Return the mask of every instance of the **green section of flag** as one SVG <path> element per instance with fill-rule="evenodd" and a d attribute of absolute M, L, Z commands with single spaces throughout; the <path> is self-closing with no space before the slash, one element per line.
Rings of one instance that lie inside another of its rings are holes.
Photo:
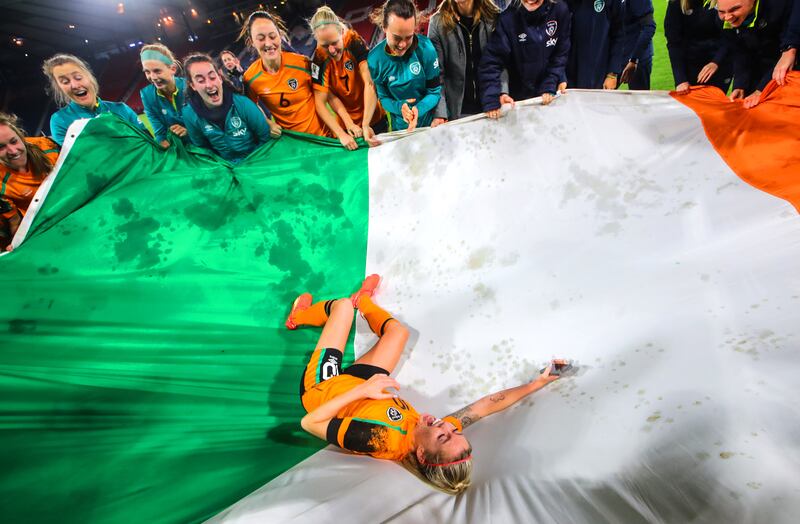
<path fill-rule="evenodd" d="M 298 424 L 303 413 L 298 396 L 300 377 L 319 333 L 317 328 L 290 332 L 282 326 L 293 298 L 308 290 L 320 298 L 340 297 L 356 290 L 365 272 L 368 198 L 367 151 L 345 152 L 337 142 L 285 136 L 264 147 L 236 168 L 208 154 L 187 151 L 177 143 L 164 153 L 148 138 L 110 115 L 92 120 L 72 148 L 24 244 L 0 260 L 4 293 L 0 313 L 0 490 L 5 522 L 193 522 L 209 517 L 313 453 L 325 444 L 303 433 Z"/>

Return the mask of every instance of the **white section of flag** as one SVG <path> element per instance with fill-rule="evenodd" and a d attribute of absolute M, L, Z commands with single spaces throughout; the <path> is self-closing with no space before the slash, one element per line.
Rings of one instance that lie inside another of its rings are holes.
<path fill-rule="evenodd" d="M 519 107 L 500 120 L 454 123 L 370 150 L 370 211 L 367 271 L 381 274 L 384 280 L 376 300 L 415 332 L 396 374 L 404 396 L 421 412 L 445 415 L 487 393 L 531 379 L 551 356 L 576 359 L 581 373 L 542 390 L 521 405 L 480 422 L 466 431 L 475 449 L 473 487 L 458 498 L 435 492 L 394 464 L 347 455 L 328 447 L 212 519 L 218 522 L 688 522 L 790 522 L 800 511 L 799 405 L 800 391 L 800 219 L 789 204 L 742 183 L 712 149 L 695 114 L 663 93 L 572 92 L 549 107 Z M 360 355 L 376 340 L 359 318 L 356 346 Z"/>

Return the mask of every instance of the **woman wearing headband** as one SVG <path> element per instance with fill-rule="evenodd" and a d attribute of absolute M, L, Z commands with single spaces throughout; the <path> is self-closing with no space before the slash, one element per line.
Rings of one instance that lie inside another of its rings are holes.
<path fill-rule="evenodd" d="M 148 118 L 153 129 L 156 141 L 166 148 L 170 145 L 167 136 L 170 132 L 182 139 L 187 137 L 187 132 L 183 121 L 182 112 L 184 101 L 185 82 L 183 78 L 176 76 L 178 64 L 170 50 L 162 44 L 149 44 L 142 47 L 140 54 L 143 71 L 147 79 L 151 84 L 141 89 L 140 94 L 145 113 Z"/>
<path fill-rule="evenodd" d="M 111 113 L 141 130 L 145 129 L 132 109 L 122 102 L 111 102 L 100 99 L 98 83 L 87 63 L 75 56 L 67 54 L 58 54 L 44 61 L 42 69 L 49 82 L 48 92 L 61 107 L 50 119 L 51 136 L 59 145 L 63 144 L 69 126 L 78 119 L 93 118 L 103 113 Z"/>
<path fill-rule="evenodd" d="M 378 145 L 374 135 L 388 130 L 386 115 L 379 103 L 367 62 L 368 49 L 363 39 L 353 30 L 348 28 L 328 6 L 321 6 L 308 22 L 318 44 L 312 59 L 312 77 L 317 113 L 347 149 L 356 149 L 355 138 L 363 136 L 370 145 Z M 335 110 L 344 126 L 340 126 L 336 118 L 326 107 L 327 102 Z"/>
<path fill-rule="evenodd" d="M 372 298 L 380 280 L 378 274 L 365 278 L 360 290 L 350 297 L 313 303 L 312 295 L 305 293 L 296 298 L 286 323 L 288 329 L 296 329 L 300 326 L 322 326 L 322 332 L 301 380 L 301 401 L 307 413 L 300 422 L 304 430 L 332 444 L 354 453 L 396 461 L 424 481 L 449 494 L 458 494 L 469 486 L 472 467 L 472 447 L 461 431 L 482 418 L 507 408 L 560 377 L 550 369 L 568 365 L 564 360 L 553 361 L 538 378 L 529 383 L 488 395 L 442 419 L 424 413 L 420 414 L 406 401 L 387 389 L 399 390 L 400 386 L 390 375 L 398 363 L 408 338 L 407 328 L 376 304 Z M 359 311 L 380 340 L 351 366 L 341 369 L 343 352 L 351 331 L 354 308 Z"/>
<path fill-rule="evenodd" d="M 246 71 L 243 78 L 247 95 L 255 102 L 261 101 L 281 128 L 319 136 L 332 136 L 330 132 L 320 121 L 317 114 L 311 82 L 310 60 L 302 55 L 282 50 L 282 41 L 286 33 L 284 24 L 278 16 L 265 11 L 255 11 L 249 17 L 241 29 L 240 36 L 258 52 L 259 58 Z"/>

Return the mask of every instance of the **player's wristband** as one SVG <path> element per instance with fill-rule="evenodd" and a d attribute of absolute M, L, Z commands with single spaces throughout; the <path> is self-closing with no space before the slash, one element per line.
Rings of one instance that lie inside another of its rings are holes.
<path fill-rule="evenodd" d="M 606 76 L 607 79 L 617 79 L 618 77 L 619 76 L 615 73 L 608 73 Z"/>

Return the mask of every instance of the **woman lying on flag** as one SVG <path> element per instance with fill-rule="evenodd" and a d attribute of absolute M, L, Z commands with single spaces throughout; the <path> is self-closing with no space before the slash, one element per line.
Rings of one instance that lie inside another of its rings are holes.
<path fill-rule="evenodd" d="M 387 38 L 375 45 L 368 55 L 369 70 L 374 80 L 380 102 L 391 116 L 391 130 L 399 130 L 430 126 L 441 96 L 441 85 L 438 55 L 432 43 L 427 37 L 416 32 L 420 18 L 414 0 L 388 0 L 373 15 L 373 22 L 384 30 Z"/>
<path fill-rule="evenodd" d="M 337 136 L 344 147 L 352 150 L 358 148 L 354 139 L 363 136 L 370 145 L 377 145 L 374 134 L 389 130 L 385 113 L 378 102 L 374 84 L 367 63 L 368 49 L 366 43 L 353 29 L 349 29 L 341 19 L 327 6 L 321 6 L 308 22 L 318 44 L 312 59 L 311 69 L 317 114 Z M 338 122 L 336 116 L 330 113 L 326 104 L 331 106 L 344 124 L 344 129 Z"/>
<path fill-rule="evenodd" d="M 238 163 L 259 146 L 269 141 L 271 136 L 270 127 L 264 114 L 258 106 L 247 98 L 234 92 L 234 88 L 221 74 L 212 58 L 208 54 L 196 53 L 184 58 L 184 68 L 187 74 L 188 88 L 186 96 L 187 102 L 183 108 L 182 115 L 191 142 L 197 146 L 210 149 L 226 160 Z"/>
<path fill-rule="evenodd" d="M 489 118 L 499 118 L 502 104 L 514 104 L 514 100 L 519 100 L 541 96 L 543 104 L 549 104 L 555 96 L 559 83 L 565 76 L 565 69 L 570 47 L 570 32 L 571 14 L 566 4 L 559 0 L 520 0 L 500 14 L 496 27 L 484 49 L 478 73 L 483 108 Z M 501 77 L 503 70 L 507 70 L 509 77 L 508 93 L 502 92 Z"/>
<path fill-rule="evenodd" d="M 38 188 L 51 171 L 59 155 L 58 146 L 51 140 L 45 137 L 27 137 L 18 124 L 16 116 L 0 112 L 0 178 L 2 182 L 0 186 L 0 249 L 6 249 L 17 230 Z"/>
<path fill-rule="evenodd" d="M 99 98 L 99 85 L 88 64 L 78 57 L 67 54 L 58 54 L 44 61 L 42 69 L 49 82 L 48 92 L 61 108 L 50 117 L 51 136 L 60 146 L 64 142 L 68 128 L 76 119 L 93 118 L 103 113 L 112 113 L 140 129 L 145 129 L 132 109 L 124 103 L 106 101 Z"/>
<path fill-rule="evenodd" d="M 185 103 L 185 80 L 177 75 L 179 64 L 170 50 L 162 44 L 157 43 L 144 45 L 140 52 L 140 58 L 144 74 L 150 84 L 139 91 L 145 113 L 148 118 L 153 129 L 156 141 L 164 147 L 169 147 L 168 133 L 172 133 L 182 139 L 187 137 L 187 133 L 182 116 L 182 110 Z"/>
<path fill-rule="evenodd" d="M 371 275 L 364 280 L 360 290 L 350 297 L 312 303 L 312 295 L 305 293 L 296 298 L 286 323 L 287 328 L 294 329 L 300 326 L 323 326 L 322 332 L 301 381 L 301 401 L 308 414 L 300 422 L 304 430 L 330 443 L 357 454 L 367 454 L 373 457 L 397 461 L 424 481 L 449 494 L 458 494 L 469 486 L 472 467 L 472 447 L 462 433 L 463 429 L 482 418 L 507 408 L 560 377 L 556 374 L 570 365 L 564 360 L 555 360 L 532 382 L 491 394 L 441 419 L 425 413 L 420 414 L 406 401 L 386 389 L 400 390 L 400 386 L 390 375 L 399 361 L 408 337 L 408 329 L 372 300 L 380 279 L 378 275 Z M 354 307 L 360 312 L 379 339 L 370 350 L 345 369 L 340 369 L 344 349 L 352 327 Z"/>

